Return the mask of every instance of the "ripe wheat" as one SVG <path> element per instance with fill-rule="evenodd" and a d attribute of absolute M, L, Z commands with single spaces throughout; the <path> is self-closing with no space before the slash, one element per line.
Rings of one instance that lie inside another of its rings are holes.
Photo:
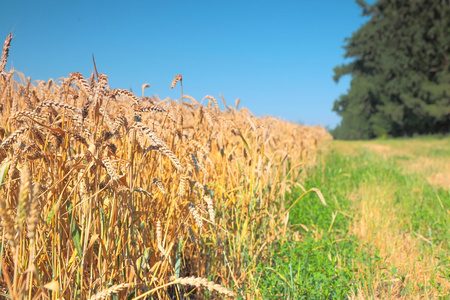
<path fill-rule="evenodd" d="M 137 299 L 150 295 L 154 298 L 182 298 L 189 293 L 189 286 L 203 287 L 230 297 L 237 295 L 231 289 L 244 290 L 250 279 L 257 278 L 255 261 L 267 259 L 264 248 L 268 240 L 276 240 L 280 227 L 274 219 L 284 214 L 280 209 L 286 193 L 284 178 L 299 179 L 307 173 L 306 165 L 314 163 L 317 146 L 330 137 L 325 130 L 284 122 L 274 118 L 256 118 L 248 109 L 228 106 L 222 96 L 226 111 L 220 110 L 217 99 L 208 95 L 205 105 L 182 93 L 182 75 L 175 76 L 170 88 L 180 83 L 181 95 L 179 100 L 144 97 L 145 83 L 140 98 L 130 91 L 109 87 L 107 75 L 94 73 L 87 79 L 77 71 L 60 80 L 32 81 L 15 71 L 6 72 L 6 63 L 13 35 L 9 35 L 4 44 L 0 70 L 0 232 L 4 240 L 0 247 L 2 252 L 0 290 L 10 298 L 31 299 L 37 297 L 65 299 L 103 299 L 115 294 L 120 299 L 133 295 Z M 242 258 L 246 256 L 256 256 L 250 263 Z M 202 290 L 196 289 L 195 293 L 201 298 Z"/>

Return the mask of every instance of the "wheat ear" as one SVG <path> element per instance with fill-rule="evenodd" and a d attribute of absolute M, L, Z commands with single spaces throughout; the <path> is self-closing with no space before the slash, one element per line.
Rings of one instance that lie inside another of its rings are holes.
<path fill-rule="evenodd" d="M 162 244 L 162 229 L 160 220 L 157 220 L 156 228 L 157 244 L 158 249 L 159 249 L 163 256 L 167 256 L 167 254 Z"/>
<path fill-rule="evenodd" d="M 133 299 L 134 300 L 142 299 L 143 298 L 158 290 L 174 284 L 189 285 L 199 287 L 204 287 L 208 288 L 208 290 L 212 291 L 216 291 L 220 293 L 231 297 L 235 297 L 236 295 L 234 292 L 222 286 L 211 281 L 209 281 L 205 278 L 196 278 L 194 276 L 190 277 L 185 277 L 176 279 L 166 284 L 157 287 Z"/>
<path fill-rule="evenodd" d="M 171 89 L 173 89 L 176 85 L 178 81 L 182 82 L 182 75 L 179 74 L 175 76 L 171 84 Z"/>
<path fill-rule="evenodd" d="M 237 295 L 232 291 L 222 286 L 211 281 L 209 281 L 205 278 L 196 278 L 193 276 L 191 277 L 187 277 L 175 279 L 172 283 L 176 284 L 189 285 L 195 286 L 198 287 L 204 287 L 208 288 L 208 290 L 212 291 L 216 291 L 222 294 L 233 297 Z"/>
<path fill-rule="evenodd" d="M 29 239 L 31 245 L 33 245 L 36 237 L 36 231 L 37 225 L 39 221 L 39 207 L 38 196 L 40 192 L 40 186 L 37 182 L 35 184 L 32 191 L 32 196 L 30 200 L 30 205 L 29 214 L 27 218 L 27 232 L 28 230 L 27 236 Z"/>
<path fill-rule="evenodd" d="M 8 150 L 9 146 L 15 142 L 16 142 L 18 138 L 28 130 L 29 130 L 29 127 L 21 127 L 15 131 L 5 139 L 4 139 L 0 145 L 0 149 Z"/>
<path fill-rule="evenodd" d="M 153 185 L 154 183 L 163 195 L 164 194 L 166 193 L 166 190 L 163 184 L 158 178 L 154 178 L 152 181 Z"/>
<path fill-rule="evenodd" d="M 189 210 L 193 217 L 199 229 L 202 228 L 203 225 L 201 216 L 199 214 L 194 204 L 190 203 L 188 203 Z"/>
<path fill-rule="evenodd" d="M 25 163 L 22 167 L 20 174 L 20 179 L 19 200 L 17 210 L 17 214 L 18 218 L 16 219 L 19 230 L 22 230 L 24 224 L 30 207 L 29 202 L 31 197 L 30 193 L 31 189 L 32 181 L 30 173 L 30 169 L 28 163 Z"/>
<path fill-rule="evenodd" d="M 95 300 L 104 299 L 112 295 L 132 286 L 132 284 L 128 283 L 121 283 L 123 284 L 114 285 L 109 288 L 102 291 L 96 294 L 89 299 L 91 300 Z"/>
<path fill-rule="evenodd" d="M 169 148 L 167 145 L 155 132 L 145 125 L 139 122 L 137 122 L 131 127 L 142 131 L 144 133 L 159 147 L 159 151 L 164 155 L 167 156 L 172 163 L 179 172 L 183 172 L 184 169 L 179 160 L 175 155 Z"/>
<path fill-rule="evenodd" d="M 186 187 L 188 183 L 188 176 L 186 174 L 182 174 L 184 175 L 181 175 L 179 187 L 178 194 L 179 197 L 182 198 L 186 192 Z"/>
<path fill-rule="evenodd" d="M 11 31 L 7 37 L 4 43 L 2 53 L 0 67 L 0 74 L 4 75 L 5 74 L 5 70 L 6 64 L 8 58 L 10 45 L 13 37 Z"/>
<path fill-rule="evenodd" d="M 215 224 L 215 216 L 213 202 L 210 196 L 208 195 L 207 194 L 204 198 L 204 199 L 207 204 L 208 212 L 210 219 L 211 222 L 214 226 Z"/>
<path fill-rule="evenodd" d="M 212 102 L 213 102 L 215 106 L 216 112 L 219 112 L 220 108 L 218 104 L 218 102 L 216 98 L 210 95 L 206 95 L 202 100 L 207 99 L 212 100 Z M 209 109 L 210 108 L 210 104 L 208 104 Z"/>

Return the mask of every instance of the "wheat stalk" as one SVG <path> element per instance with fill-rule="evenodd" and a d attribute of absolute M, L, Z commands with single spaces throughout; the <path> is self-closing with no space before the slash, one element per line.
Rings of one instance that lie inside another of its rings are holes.
<path fill-rule="evenodd" d="M 149 83 L 145 83 L 143 84 L 142 85 L 142 98 L 144 98 L 144 91 L 145 89 L 150 87 L 150 84 Z"/>

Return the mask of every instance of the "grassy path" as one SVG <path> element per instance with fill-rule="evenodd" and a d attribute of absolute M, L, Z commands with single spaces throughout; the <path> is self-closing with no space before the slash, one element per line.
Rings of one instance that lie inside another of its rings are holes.
<path fill-rule="evenodd" d="M 290 212 L 289 224 L 292 230 L 289 236 L 281 240 L 266 263 L 261 263 L 257 294 L 266 299 L 340 299 L 349 297 L 356 299 L 431 299 L 450 297 L 450 178 L 450 139 L 423 138 L 357 142 L 333 141 L 326 152 L 320 156 L 320 162 L 313 175 L 304 184 L 305 188 L 318 187 L 322 192 L 329 205 L 323 206 L 315 194 L 311 193 L 302 198 Z M 303 191 L 299 190 L 292 193 L 291 199 L 296 199 Z"/>

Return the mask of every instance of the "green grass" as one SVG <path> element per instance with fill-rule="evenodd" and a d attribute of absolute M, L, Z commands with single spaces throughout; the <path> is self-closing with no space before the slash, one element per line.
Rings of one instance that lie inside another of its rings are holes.
<path fill-rule="evenodd" d="M 318 240 L 308 235 L 302 242 L 280 243 L 273 253 L 269 265 L 260 264 L 259 271 L 261 275 L 260 288 L 265 299 L 313 299 L 332 298 L 339 299 L 345 296 L 351 287 L 354 273 L 351 260 L 356 254 L 355 250 L 356 240 L 352 239 L 337 240 L 331 236 L 326 236 Z M 343 265 L 343 268 L 337 268 L 338 265 Z"/>
<path fill-rule="evenodd" d="M 351 218 L 348 213 L 350 203 L 340 194 L 334 191 L 342 188 L 343 184 L 347 185 L 352 183 L 344 182 L 329 181 L 329 188 L 321 188 L 328 202 L 327 206 L 322 205 L 316 193 L 310 193 L 305 196 L 291 209 L 289 222 L 292 226 L 291 234 L 300 233 L 302 240 L 280 243 L 272 251 L 272 255 L 268 264 L 261 263 L 259 267 L 261 276 L 259 288 L 266 299 L 325 299 L 330 298 L 339 299 L 347 295 L 353 285 L 356 270 L 354 264 L 355 257 L 358 257 L 358 241 L 347 234 Z M 334 178 L 338 170 L 326 167 L 322 164 L 318 166 L 314 175 L 305 183 L 305 187 L 322 187 L 326 178 Z M 289 197 L 294 200 L 298 198 L 303 191 L 297 190 Z"/>
<path fill-rule="evenodd" d="M 363 293 L 364 297 L 429 298 L 450 296 L 448 287 L 444 282 L 450 280 L 449 250 L 450 232 L 450 191 L 428 184 L 426 177 L 434 167 L 437 171 L 450 155 L 449 139 L 442 140 L 426 138 L 409 140 L 403 139 L 366 142 L 333 142 L 331 150 L 323 154 L 313 174 L 304 184 L 305 188 L 319 187 L 329 205 L 323 206 L 315 193 L 306 194 L 291 210 L 289 219 L 290 229 L 287 237 L 275 245 L 268 260 L 261 262 L 258 268 L 260 275 L 257 287 L 263 299 L 342 299 L 351 294 Z M 398 255 L 399 250 L 412 240 L 413 250 L 407 254 L 418 264 L 422 263 L 431 269 L 422 271 Z M 409 167 L 410 161 L 418 161 L 424 158 L 437 163 L 426 173 Z M 357 233 L 359 224 L 367 219 L 368 226 L 360 231 L 368 233 L 367 237 Z M 373 150 L 374 145 L 389 146 L 386 155 Z M 290 195 L 291 203 L 304 191 L 296 190 Z M 426 281 L 415 281 L 414 276 L 420 275 L 426 271 Z M 386 245 L 380 240 L 387 233 L 392 240 Z M 426 262 L 430 256 L 440 258 Z M 367 211 L 361 208 L 368 206 Z"/>

